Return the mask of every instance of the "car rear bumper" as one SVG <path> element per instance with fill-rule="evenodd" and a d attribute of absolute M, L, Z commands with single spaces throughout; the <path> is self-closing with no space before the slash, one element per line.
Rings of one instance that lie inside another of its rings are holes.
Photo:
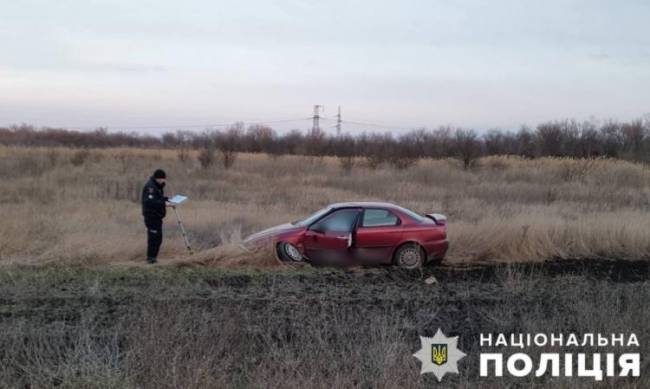
<path fill-rule="evenodd" d="M 432 242 L 426 245 L 425 249 L 427 253 L 427 263 L 437 261 L 443 260 L 449 247 L 449 243 L 446 239 L 444 240 Z"/>

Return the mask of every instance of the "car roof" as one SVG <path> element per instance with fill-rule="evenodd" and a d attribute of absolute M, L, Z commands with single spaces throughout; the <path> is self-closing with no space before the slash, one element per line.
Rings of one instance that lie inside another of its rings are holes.
<path fill-rule="evenodd" d="M 381 208 L 390 208 L 392 209 L 399 208 L 394 204 L 386 202 L 342 202 L 340 203 L 329 204 L 329 208 L 342 208 L 351 207 L 372 208 L 376 207 Z"/>

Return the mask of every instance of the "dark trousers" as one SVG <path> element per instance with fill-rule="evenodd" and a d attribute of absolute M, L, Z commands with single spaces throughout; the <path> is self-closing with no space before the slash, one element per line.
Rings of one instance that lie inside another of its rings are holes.
<path fill-rule="evenodd" d="M 153 218 L 145 217 L 145 225 L 147 229 L 147 258 L 156 258 L 158 254 L 162 241 L 163 237 L 163 232 L 162 228 L 163 224 L 161 218 Z"/>

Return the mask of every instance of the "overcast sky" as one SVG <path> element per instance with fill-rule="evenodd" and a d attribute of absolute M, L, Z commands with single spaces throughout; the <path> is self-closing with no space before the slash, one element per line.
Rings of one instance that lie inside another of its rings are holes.
<path fill-rule="evenodd" d="M 334 116 L 337 104 L 342 106 L 344 120 L 396 125 L 405 127 L 451 125 L 480 128 L 512 128 L 551 119 L 634 119 L 650 112 L 650 2 L 644 0 L 602 1 L 549 0 L 545 1 L 357 0 L 198 1 L 144 0 L 108 1 L 78 0 L 0 1 L 0 125 L 24 122 L 39 125 L 83 127 L 168 126 L 280 120 L 308 117 L 314 104 L 324 104 L 326 117 Z M 307 127 L 309 122 L 281 123 L 275 127 Z"/>

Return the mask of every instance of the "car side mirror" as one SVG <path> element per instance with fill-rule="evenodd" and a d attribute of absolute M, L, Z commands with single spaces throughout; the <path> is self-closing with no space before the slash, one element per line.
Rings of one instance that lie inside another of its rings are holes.
<path fill-rule="evenodd" d="M 317 233 L 324 234 L 325 232 L 321 227 L 317 225 L 312 225 L 314 226 L 309 227 L 309 230 Z"/>

